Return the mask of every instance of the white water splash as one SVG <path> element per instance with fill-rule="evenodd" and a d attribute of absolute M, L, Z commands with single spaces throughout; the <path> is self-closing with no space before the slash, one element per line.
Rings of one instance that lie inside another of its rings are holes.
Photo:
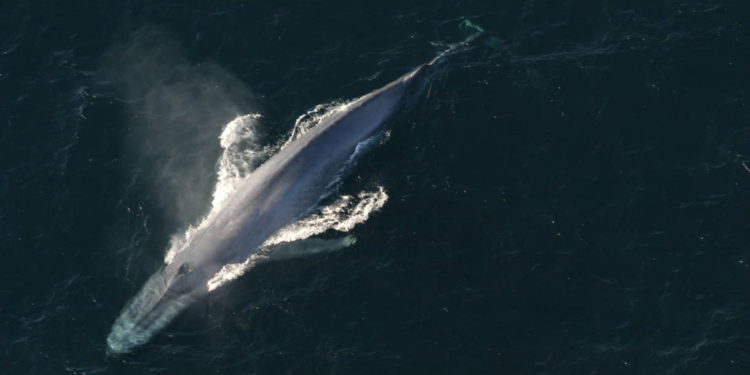
<path fill-rule="evenodd" d="M 242 263 L 230 264 L 225 265 L 213 278 L 208 281 L 208 291 L 213 290 L 228 282 L 237 278 L 259 263 L 269 258 L 269 251 L 274 251 L 274 246 L 292 242 L 304 240 L 332 229 L 341 232 L 348 232 L 358 224 L 366 221 L 371 214 L 379 210 L 386 203 L 388 196 L 382 187 L 378 187 L 378 190 L 370 192 L 361 192 L 355 196 L 349 195 L 342 195 L 333 204 L 316 209 L 313 213 L 283 228 L 263 243 L 260 250 L 249 257 Z M 355 241 L 351 240 L 347 245 L 352 245 Z"/>
<path fill-rule="evenodd" d="M 258 147 L 258 140 L 255 131 L 256 121 L 262 117 L 258 113 L 239 116 L 226 125 L 219 138 L 223 151 L 219 160 L 216 187 L 213 194 L 212 211 L 216 210 L 236 188 L 240 180 L 255 169 L 259 160 L 264 159 L 274 152 L 273 147 Z"/>
<path fill-rule="evenodd" d="M 320 208 L 308 216 L 281 229 L 264 243 L 263 247 L 301 240 L 324 232 L 331 229 L 343 232 L 347 232 L 368 219 L 370 214 L 382 208 L 389 197 L 381 186 L 377 191 L 369 192 L 360 192 L 357 196 L 343 195 L 336 200 L 333 204 Z"/>
<path fill-rule="evenodd" d="M 287 140 L 282 145 L 279 149 L 282 149 L 308 131 L 326 119 L 339 113 L 346 110 L 350 104 L 354 103 L 357 99 L 353 100 L 347 101 L 336 101 L 329 103 L 321 104 L 317 105 L 312 109 L 300 116 L 295 121 L 295 125 Z"/>
<path fill-rule="evenodd" d="M 223 285 L 239 277 L 259 263 L 261 261 L 266 259 L 266 255 L 260 252 L 256 252 L 248 257 L 243 263 L 232 263 L 224 265 L 207 283 L 207 290 L 210 292 Z"/>
<path fill-rule="evenodd" d="M 246 177 L 265 160 L 329 117 L 336 115 L 345 110 L 356 100 L 345 102 L 335 102 L 319 105 L 297 118 L 294 127 L 286 141 L 279 145 L 261 145 L 255 131 L 260 115 L 250 114 L 239 116 L 227 124 L 219 138 L 223 151 L 218 163 L 217 182 L 214 191 L 211 211 L 196 226 L 192 226 L 183 233 L 172 237 L 169 250 L 165 256 L 165 263 L 170 263 L 176 254 L 185 249 L 190 243 L 196 232 L 206 226 L 212 216 L 221 210 L 222 206 L 235 190 L 240 180 Z M 378 187 L 376 191 L 362 192 L 356 195 L 343 195 L 327 206 L 315 209 L 311 214 L 283 228 L 266 241 L 259 250 L 248 257 L 244 262 L 225 265 L 208 283 L 209 291 L 219 287 L 243 274 L 261 261 L 268 259 L 269 252 L 284 243 L 298 241 L 332 230 L 347 232 L 359 224 L 367 220 L 372 213 L 382 208 L 389 197 L 382 187 Z M 374 143 L 375 137 L 359 144 L 350 160 L 350 164 Z M 338 181 L 332 181 L 331 186 L 335 186 Z M 353 241 L 345 241 L 341 243 L 352 244 Z"/>
<path fill-rule="evenodd" d="M 224 129 L 219 137 L 220 145 L 223 150 L 218 162 L 217 181 L 214 189 L 211 209 L 207 215 L 201 219 L 197 226 L 190 226 L 183 234 L 174 234 L 170 240 L 170 247 L 165 255 L 165 263 L 169 264 L 174 259 L 175 255 L 186 248 L 190 243 L 195 234 L 207 224 L 212 216 L 219 212 L 222 205 L 230 195 L 234 192 L 239 181 L 256 167 L 259 162 L 275 151 L 273 147 L 259 145 L 255 130 L 258 120 L 262 117 L 258 114 L 245 114 L 237 117 L 225 125 Z"/>

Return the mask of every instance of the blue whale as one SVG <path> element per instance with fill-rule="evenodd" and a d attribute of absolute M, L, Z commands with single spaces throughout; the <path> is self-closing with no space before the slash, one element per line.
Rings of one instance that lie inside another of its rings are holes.
<path fill-rule="evenodd" d="M 438 58 L 420 66 L 390 83 L 353 101 L 289 144 L 241 181 L 232 195 L 226 199 L 216 214 L 209 217 L 204 225 L 198 228 L 187 247 L 151 276 L 137 295 L 130 300 L 114 323 L 106 341 L 108 352 L 114 354 L 127 352 L 149 340 L 190 304 L 209 292 L 208 282 L 227 264 L 241 263 L 258 250 L 265 240 L 315 207 L 351 159 L 359 145 L 383 129 L 383 124 L 406 105 L 423 96 L 443 60 Z"/>

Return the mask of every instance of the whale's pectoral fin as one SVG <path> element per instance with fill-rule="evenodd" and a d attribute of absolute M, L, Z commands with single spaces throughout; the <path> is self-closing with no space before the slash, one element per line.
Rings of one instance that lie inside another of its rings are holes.
<path fill-rule="evenodd" d="M 278 244 L 270 247 L 264 250 L 265 260 L 269 261 L 284 260 L 291 259 L 319 254 L 335 252 L 350 246 L 356 243 L 356 237 L 352 235 L 348 235 L 343 237 L 332 239 L 309 238 L 292 242 Z"/>

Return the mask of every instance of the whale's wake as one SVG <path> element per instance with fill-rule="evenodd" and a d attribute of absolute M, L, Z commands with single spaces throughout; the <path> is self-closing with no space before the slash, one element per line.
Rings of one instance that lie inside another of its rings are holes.
<path fill-rule="evenodd" d="M 349 101 L 319 105 L 297 118 L 295 125 L 288 138 L 282 143 L 274 145 L 262 145 L 257 136 L 256 127 L 261 116 L 257 114 L 240 115 L 226 124 L 219 138 L 222 151 L 217 167 L 217 179 L 213 194 L 211 210 L 196 226 L 191 226 L 183 233 L 174 235 L 170 242 L 170 247 L 165 256 L 165 263 L 170 264 L 175 255 L 189 246 L 196 232 L 209 222 L 224 206 L 231 203 L 226 200 L 235 190 L 239 182 L 270 157 L 326 118 L 346 109 L 353 102 Z M 208 281 L 208 291 L 213 290 L 238 277 L 258 263 L 268 259 L 285 257 L 292 253 L 303 254 L 300 246 L 283 250 L 285 244 L 303 240 L 330 230 L 348 232 L 358 224 L 367 220 L 372 213 L 383 207 L 388 197 L 382 186 L 378 186 L 374 191 L 364 191 L 354 195 L 343 195 L 335 199 L 333 203 L 322 207 L 317 207 L 305 216 L 278 231 L 264 242 L 262 246 L 242 263 L 227 264 Z M 304 253 L 313 253 L 334 250 L 351 245 L 355 242 L 351 235 L 335 241 L 328 241 L 324 244 L 312 243 L 304 248 Z M 354 161 L 375 139 L 369 139 L 358 146 L 350 162 Z M 339 181 L 335 181 L 330 185 L 335 186 Z"/>

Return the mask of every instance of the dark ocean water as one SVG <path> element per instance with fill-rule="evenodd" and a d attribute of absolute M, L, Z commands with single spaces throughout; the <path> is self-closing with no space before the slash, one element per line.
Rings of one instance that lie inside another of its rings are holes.
<path fill-rule="evenodd" d="M 750 4 L 746 1 L 491 1 L 189 2 L 2 2 L 0 13 L 0 374 L 748 374 L 750 367 Z M 171 237 L 207 213 L 215 180 L 221 128 L 238 114 L 259 113 L 259 142 L 272 145 L 287 136 L 296 118 L 318 105 L 353 98 L 386 84 L 468 35 L 458 24 L 466 16 L 500 41 L 496 49 L 480 44 L 452 60 L 425 100 L 393 119 L 389 141 L 368 153 L 340 188 L 351 193 L 382 185 L 391 197 L 382 209 L 352 231 L 359 241 L 345 251 L 259 266 L 189 309 L 151 342 L 128 356 L 107 357 L 104 340 L 120 310 L 161 262 Z"/>

